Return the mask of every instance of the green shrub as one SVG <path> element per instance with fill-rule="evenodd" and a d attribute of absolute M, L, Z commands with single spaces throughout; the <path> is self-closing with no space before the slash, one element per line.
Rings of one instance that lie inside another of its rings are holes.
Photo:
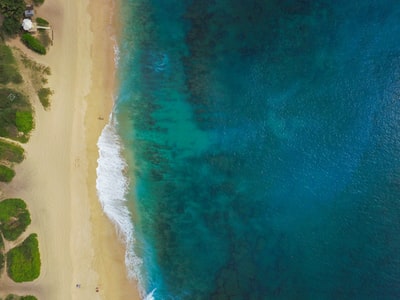
<path fill-rule="evenodd" d="M 19 163 L 23 161 L 24 157 L 24 150 L 22 147 L 17 144 L 8 142 L 1 140 L 0 141 L 0 160 L 6 160 L 12 162 Z"/>
<path fill-rule="evenodd" d="M 50 97 L 52 94 L 53 93 L 51 89 L 47 88 L 41 88 L 38 92 L 38 96 L 42 105 L 46 109 L 50 107 Z"/>
<path fill-rule="evenodd" d="M 7 84 L 11 82 L 18 84 L 23 82 L 22 77 L 19 72 L 18 69 L 15 59 L 10 48 L 4 44 L 0 44 L 0 84 Z"/>
<path fill-rule="evenodd" d="M 35 6 L 39 6 L 43 4 L 44 2 L 44 0 L 33 0 L 33 2 Z"/>
<path fill-rule="evenodd" d="M 0 112 L 6 110 L 7 108 L 11 108 L 16 109 L 18 108 L 26 110 L 31 110 L 31 105 L 29 101 L 28 102 L 28 97 L 22 94 L 16 90 L 8 88 L 1 88 L 0 86 Z"/>
<path fill-rule="evenodd" d="M 33 128 L 33 116 L 31 111 L 17 111 L 16 114 L 15 123 L 18 130 L 19 131 L 25 133 L 23 134 L 28 134 Z"/>
<path fill-rule="evenodd" d="M 6 88 L 0 88 L 0 136 L 9 138 L 17 140 L 21 142 L 27 142 L 29 138 L 29 134 L 21 135 L 20 131 L 17 127 L 16 120 L 17 112 L 20 111 L 30 112 L 30 114 L 33 114 L 32 107 L 26 96 L 12 89 Z M 33 118 L 32 120 L 32 127 L 33 125 Z M 21 117 L 19 121 L 21 121 Z"/>
<path fill-rule="evenodd" d="M 16 84 L 19 84 L 23 82 L 23 79 L 21 75 L 17 70 L 16 73 L 11 77 L 11 81 Z"/>
<path fill-rule="evenodd" d="M 42 26 L 48 26 L 49 24 L 50 23 L 46 20 L 42 18 L 38 17 L 37 16 L 36 21 L 37 25 Z"/>
<path fill-rule="evenodd" d="M 44 67 L 42 73 L 46 75 L 51 75 L 51 71 L 50 67 Z"/>
<path fill-rule="evenodd" d="M 16 62 L 11 50 L 8 46 L 4 44 L 0 44 L 0 59 L 1 63 L 6 64 L 15 64 Z"/>
<path fill-rule="evenodd" d="M 35 61 L 24 54 L 21 55 L 21 60 L 24 66 L 29 69 L 36 72 L 39 72 L 44 75 L 51 75 L 51 71 L 50 67 L 46 66 L 43 65 Z"/>
<path fill-rule="evenodd" d="M 15 171 L 12 169 L 3 165 L 0 165 L 0 181 L 3 182 L 11 182 L 11 181 L 15 175 Z"/>
<path fill-rule="evenodd" d="M 14 241 L 24 232 L 31 222 L 30 215 L 25 203 L 22 199 L 14 198 L 6 199 L 0 202 L 0 229 L 5 239 L 10 241 Z"/>
<path fill-rule="evenodd" d="M 32 281 L 37 278 L 40 274 L 40 268 L 41 264 L 40 257 L 38 242 L 36 234 L 32 234 L 27 237 L 23 243 L 16 247 L 10 250 L 7 254 L 7 272 L 9 276 L 13 281 L 17 282 L 21 282 Z"/>
<path fill-rule="evenodd" d="M 30 296 L 23 296 L 19 299 L 22 300 L 37 300 L 37 298 L 33 296 L 29 295 Z"/>
<path fill-rule="evenodd" d="M 38 53 L 43 55 L 46 54 L 46 49 L 40 41 L 28 33 L 24 33 L 21 38 L 22 42 L 30 49 Z"/>

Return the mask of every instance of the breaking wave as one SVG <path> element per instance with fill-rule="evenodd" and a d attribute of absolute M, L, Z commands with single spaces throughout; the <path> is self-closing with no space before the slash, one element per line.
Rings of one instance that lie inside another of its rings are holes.
<path fill-rule="evenodd" d="M 129 278 L 137 279 L 141 287 L 140 268 L 142 264 L 142 260 L 134 253 L 135 234 L 130 212 L 126 204 L 127 200 L 126 197 L 129 187 L 129 179 L 124 175 L 127 165 L 121 154 L 123 147 L 116 129 L 116 120 L 111 115 L 110 121 L 103 130 L 100 136 L 97 144 L 99 153 L 96 185 L 98 197 L 104 212 L 115 226 L 119 236 L 126 245 L 125 262 Z"/>

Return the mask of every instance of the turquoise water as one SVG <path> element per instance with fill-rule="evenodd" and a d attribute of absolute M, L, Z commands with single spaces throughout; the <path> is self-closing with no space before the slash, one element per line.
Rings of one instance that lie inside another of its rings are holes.
<path fill-rule="evenodd" d="M 114 203 L 108 211 L 128 238 L 127 266 L 138 276 L 144 295 L 150 293 L 156 299 L 400 299 L 400 80 L 400 2 L 387 0 L 379 1 L 210 0 L 124 0 L 121 5 L 124 28 L 120 43 L 119 78 L 121 83 L 114 114 L 118 136 L 103 149 L 122 149 L 126 162 L 117 159 L 115 175 L 128 179 L 113 180 L 109 190 Z"/>

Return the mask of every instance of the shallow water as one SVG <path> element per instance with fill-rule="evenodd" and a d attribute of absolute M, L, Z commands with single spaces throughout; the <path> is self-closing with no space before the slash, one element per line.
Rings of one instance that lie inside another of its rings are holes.
<path fill-rule="evenodd" d="M 132 210 L 133 216 L 124 215 L 122 224 L 131 218 L 128 243 L 135 251 L 126 261 L 137 273 L 144 292 L 156 299 L 396 299 L 400 297 L 400 236 L 399 181 L 400 153 L 399 127 L 400 5 L 395 1 L 327 1 L 195 0 L 189 1 L 131 0 L 122 2 L 124 30 L 120 44 L 119 75 L 121 84 L 116 107 L 117 130 L 125 148 L 124 156 L 130 167 L 118 175 L 130 178 L 130 189 L 123 188 L 122 204 Z"/>

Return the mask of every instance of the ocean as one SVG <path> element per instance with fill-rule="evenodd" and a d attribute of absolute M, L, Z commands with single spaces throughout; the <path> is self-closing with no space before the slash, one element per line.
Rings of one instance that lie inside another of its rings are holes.
<path fill-rule="evenodd" d="M 98 193 L 105 212 L 116 225 L 127 244 L 126 262 L 129 275 L 138 279 L 142 295 L 150 299 L 400 299 L 400 2 L 392 0 L 325 1 L 321 0 L 121 0 L 121 17 L 123 27 L 118 46 L 118 79 L 120 83 L 113 113 L 99 140 Z"/>

